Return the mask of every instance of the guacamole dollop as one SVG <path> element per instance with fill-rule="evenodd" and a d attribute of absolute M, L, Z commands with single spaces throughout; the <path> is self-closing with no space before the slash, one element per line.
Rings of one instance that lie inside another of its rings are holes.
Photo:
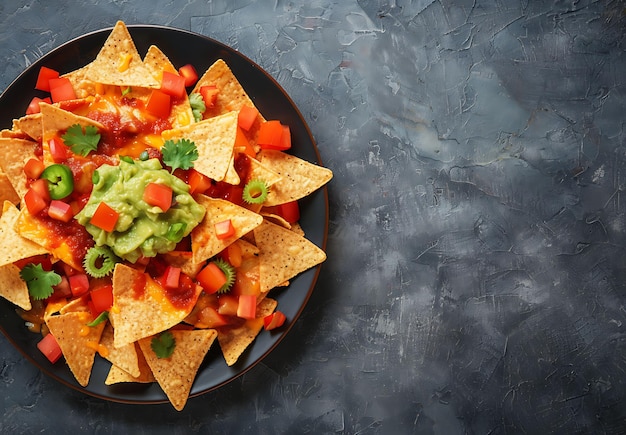
<path fill-rule="evenodd" d="M 94 175 L 94 186 L 87 204 L 75 217 L 93 237 L 97 246 L 108 245 L 117 256 L 134 263 L 142 256 L 153 257 L 160 253 L 169 252 L 202 221 L 206 210 L 195 201 L 189 193 L 188 185 L 164 169 L 158 159 L 150 159 L 145 161 L 135 160 L 131 162 L 123 160 L 116 166 L 106 164 L 99 167 Z M 150 205 L 143 200 L 143 193 L 148 183 L 157 183 L 169 186 L 173 192 L 172 206 L 165 212 L 158 207 Z M 107 232 L 90 223 L 95 211 L 102 201 L 120 214 L 113 232 Z"/>

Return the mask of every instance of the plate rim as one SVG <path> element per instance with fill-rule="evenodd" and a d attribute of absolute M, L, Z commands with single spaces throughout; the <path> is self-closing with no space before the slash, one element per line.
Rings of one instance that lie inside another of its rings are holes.
<path fill-rule="evenodd" d="M 242 61 L 253 68 L 256 72 L 264 75 L 272 84 L 275 90 L 279 91 L 286 100 L 296 116 L 300 120 L 306 136 L 310 142 L 311 150 L 315 156 L 316 164 L 323 166 L 322 158 L 311 130 L 300 110 L 292 98 L 277 80 L 256 62 L 238 50 L 212 37 L 192 31 L 171 26 L 155 24 L 125 24 L 132 38 L 134 32 L 148 32 L 153 31 L 179 33 L 191 38 L 204 40 L 208 44 L 219 47 Z M 317 284 L 323 263 L 321 263 L 306 272 L 312 273 L 306 294 L 292 319 L 285 326 L 274 339 L 269 347 L 255 359 L 249 362 L 226 379 L 211 386 L 195 391 L 192 384 L 188 399 L 194 398 L 222 388 L 251 370 L 264 360 L 283 340 L 298 320 L 306 307 Z M 4 325 L 0 315 L 0 331 L 7 340 L 18 352 L 23 357 L 39 371 L 56 381 L 72 390 L 106 401 L 125 404 L 144 405 L 170 403 L 167 397 L 159 385 L 159 390 L 162 394 L 163 398 L 142 400 L 136 399 L 128 399 L 118 396 L 111 396 L 89 389 L 89 385 L 85 387 L 64 378 L 40 363 L 9 334 Z M 21 71 L 7 86 L 0 94 L 0 103 L 5 99 L 5 95 L 19 83 L 24 76 L 70 47 L 79 43 L 91 37 L 108 35 L 114 27 L 109 26 L 87 32 L 72 38 L 60 44 L 44 54 Z M 323 218 L 322 235 L 319 247 L 326 252 L 329 232 L 329 208 L 328 185 L 327 183 L 311 195 L 320 195 L 323 206 Z M 16 309 L 16 305 L 2 299 L 2 303 L 7 303 Z M 14 313 L 16 322 L 20 320 L 18 314 Z M 63 359 L 62 363 L 69 369 Z M 111 364 L 107 360 L 104 364 Z M 256 342 L 257 337 L 250 346 Z"/>

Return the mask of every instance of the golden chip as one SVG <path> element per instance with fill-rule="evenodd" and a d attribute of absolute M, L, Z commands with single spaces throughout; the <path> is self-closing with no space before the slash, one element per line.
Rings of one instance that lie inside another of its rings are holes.
<path fill-rule="evenodd" d="M 3 212 L 0 218 L 0 266 L 11 264 L 17 261 L 38 255 L 49 253 L 46 249 L 40 245 L 24 237 L 17 233 L 15 226 L 20 212 L 17 207 L 8 201 L 5 201 L 3 205 Z"/>
<path fill-rule="evenodd" d="M 149 366 L 148 365 L 142 352 L 137 343 L 131 345 L 134 349 L 138 361 L 139 375 L 137 376 L 133 376 L 121 368 L 113 364 L 110 369 L 106 379 L 105 380 L 105 385 L 113 385 L 113 384 L 130 382 L 137 383 L 151 383 L 156 381 Z"/>
<path fill-rule="evenodd" d="M 0 296 L 11 302 L 21 308 L 27 311 L 31 309 L 32 306 L 28 290 L 26 283 L 20 278 L 20 269 L 16 266 L 12 264 L 7 264 L 0 267 Z"/>
<path fill-rule="evenodd" d="M 187 402 L 190 391 L 197 372 L 206 354 L 217 336 L 217 332 L 211 329 L 201 330 L 171 330 L 175 342 L 175 347 L 171 356 L 167 358 L 158 358 L 151 348 L 152 336 L 139 340 L 139 345 L 154 376 L 176 410 L 181 411 Z"/>
<path fill-rule="evenodd" d="M 102 350 L 101 355 L 115 366 L 119 368 L 133 377 L 139 377 L 141 373 L 136 349 L 134 342 L 120 347 L 114 347 L 114 330 L 110 323 L 107 322 L 100 341 Z"/>
<path fill-rule="evenodd" d="M 35 142 L 23 139 L 7 138 L 0 138 L 0 153 L 3 157 L 0 160 L 0 166 L 13 187 L 18 196 L 21 198 L 25 195 L 28 189 L 27 184 L 27 178 L 23 169 L 27 160 L 34 156 L 35 150 L 39 145 Z"/>

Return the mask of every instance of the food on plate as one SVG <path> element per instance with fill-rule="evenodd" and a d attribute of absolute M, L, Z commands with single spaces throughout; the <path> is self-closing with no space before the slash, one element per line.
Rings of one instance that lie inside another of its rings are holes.
<path fill-rule="evenodd" d="M 218 60 L 199 76 L 191 63 L 177 69 L 157 46 L 151 46 L 142 58 L 123 22 L 117 23 L 94 60 L 78 70 L 64 72 L 42 67 L 35 88 L 49 94 L 33 98 L 25 114 L 0 134 L 0 200 L 4 201 L 0 218 L 0 296 L 12 303 L 31 331 L 41 334 L 37 346 L 53 365 L 63 359 L 81 387 L 89 385 L 95 358 L 103 358 L 112 365 L 104 384 L 157 382 L 176 410 L 184 408 L 195 378 L 210 348 L 217 342 L 227 366 L 233 366 L 262 330 L 274 330 L 289 322 L 270 293 L 326 259 L 324 251 L 307 239 L 300 226 L 298 201 L 325 185 L 332 179 L 332 171 L 289 154 L 291 139 L 289 127 L 274 119 L 265 120 L 224 60 Z"/>

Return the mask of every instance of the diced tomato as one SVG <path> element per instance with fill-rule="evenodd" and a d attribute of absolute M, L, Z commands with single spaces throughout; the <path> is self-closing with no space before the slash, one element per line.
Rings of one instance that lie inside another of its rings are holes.
<path fill-rule="evenodd" d="M 172 188 L 164 184 L 157 183 L 151 182 L 145 187 L 143 194 L 143 200 L 150 205 L 158 207 L 165 213 L 171 207 L 172 199 Z"/>
<path fill-rule="evenodd" d="M 217 100 L 217 97 L 219 92 L 218 88 L 214 85 L 206 85 L 200 87 L 200 93 L 203 98 L 205 105 L 207 109 L 213 108 Z"/>
<path fill-rule="evenodd" d="M 52 102 L 50 97 L 41 98 L 37 97 L 33 97 L 26 110 L 26 115 L 40 113 L 40 108 L 39 104 L 40 102 L 44 102 L 49 104 L 53 103 Z"/>
<path fill-rule="evenodd" d="M 170 265 L 168 265 L 163 275 L 162 280 L 163 285 L 167 288 L 173 289 L 177 289 L 179 286 L 181 274 L 181 268 Z"/>
<path fill-rule="evenodd" d="M 229 220 L 222 221 L 215 224 L 214 225 L 216 237 L 221 240 L 226 239 L 235 235 L 235 228 L 232 223 L 231 219 L 227 219 Z"/>
<path fill-rule="evenodd" d="M 270 120 L 261 124 L 259 131 L 257 142 L 262 149 L 280 149 L 283 131 L 283 127 L 279 120 Z"/>
<path fill-rule="evenodd" d="M 50 92 L 50 86 L 49 79 L 56 79 L 60 76 L 59 72 L 53 69 L 43 66 L 40 69 L 35 87 L 35 89 L 47 92 Z"/>
<path fill-rule="evenodd" d="M 28 211 L 32 216 L 36 215 L 46 208 L 48 204 L 49 198 L 42 195 L 42 188 L 37 187 L 43 183 L 39 183 L 40 180 L 44 183 L 47 181 L 41 179 L 33 183 L 24 196 L 24 200 L 26 207 Z M 47 193 L 47 186 L 44 184 L 46 191 Z"/>
<path fill-rule="evenodd" d="M 71 205 L 67 203 L 60 200 L 51 200 L 48 210 L 48 215 L 52 218 L 61 221 L 65 222 L 69 222 L 74 216 L 73 211 Z"/>
<path fill-rule="evenodd" d="M 65 161 L 69 156 L 69 150 L 60 137 L 54 135 L 48 142 L 49 149 L 52 160 L 56 163 L 60 163 Z"/>
<path fill-rule="evenodd" d="M 241 247 L 238 243 L 231 243 L 226 249 L 222 251 L 222 255 L 225 261 L 226 261 L 234 267 L 237 268 L 241 266 L 243 259 L 243 255 Z"/>
<path fill-rule="evenodd" d="M 199 78 L 197 72 L 195 68 L 192 64 L 186 64 L 178 69 L 179 74 L 185 79 L 185 87 L 189 87 L 195 84 Z"/>
<path fill-rule="evenodd" d="M 98 315 L 104 311 L 110 311 L 113 304 L 113 289 L 111 284 L 106 284 L 98 287 L 90 291 L 90 297 L 93 304 L 94 310 L 94 316 Z"/>
<path fill-rule="evenodd" d="M 292 201 L 282 204 L 281 204 L 276 207 L 278 215 L 285 219 L 289 223 L 293 223 L 298 222 L 300 218 L 299 205 L 297 201 Z"/>
<path fill-rule="evenodd" d="M 62 355 L 62 351 L 57 341 L 54 336 L 50 332 L 41 340 L 37 343 L 37 347 L 41 352 L 50 362 L 54 364 L 59 360 Z"/>
<path fill-rule="evenodd" d="M 282 125 L 283 131 L 281 138 L 281 143 L 279 149 L 282 150 L 287 150 L 291 148 L 291 136 L 290 129 L 288 125 Z"/>
<path fill-rule="evenodd" d="M 280 311 L 275 311 L 275 312 L 264 317 L 264 326 L 265 330 L 272 330 L 281 327 L 284 323 L 287 317 Z"/>
<path fill-rule="evenodd" d="M 237 311 L 237 316 L 241 318 L 248 319 L 252 319 L 256 318 L 256 309 L 257 295 L 239 295 L 239 301 Z"/>
<path fill-rule="evenodd" d="M 68 298 L 72 296 L 71 290 L 67 276 L 61 274 L 61 283 L 53 287 L 54 288 L 54 292 L 51 298 Z"/>
<path fill-rule="evenodd" d="M 89 280 L 87 275 L 83 273 L 78 273 L 67 278 L 68 279 L 73 297 L 77 297 L 81 296 L 85 294 L 89 291 Z"/>
<path fill-rule="evenodd" d="M 210 262 L 196 275 L 196 279 L 201 286 L 207 294 L 211 294 L 215 293 L 227 282 L 227 278 L 225 274 L 214 262 Z"/>
<path fill-rule="evenodd" d="M 52 79 L 49 80 L 51 99 L 53 103 L 64 101 L 73 100 L 77 98 L 71 82 L 67 77 L 62 77 L 58 78 Z"/>
<path fill-rule="evenodd" d="M 47 204 L 50 200 L 50 195 L 47 180 L 43 179 L 37 179 L 31 183 L 30 188 L 31 189 L 37 192 L 44 200 Z"/>
<path fill-rule="evenodd" d="M 238 116 L 238 126 L 242 128 L 243 130 L 248 131 L 252 126 L 256 120 L 258 116 L 259 112 L 257 108 L 246 105 L 243 105 L 240 110 Z"/>
<path fill-rule="evenodd" d="M 243 131 L 240 127 L 237 127 L 236 136 L 235 141 L 234 148 L 240 152 L 242 152 L 251 157 L 256 159 L 256 152 L 250 141 L 248 139 Z"/>
<path fill-rule="evenodd" d="M 176 98 L 180 98 L 186 93 L 185 84 L 185 78 L 180 76 L 177 74 L 167 71 L 163 71 L 162 79 L 160 88 L 161 92 Z"/>
<path fill-rule="evenodd" d="M 230 294 L 224 294 L 218 296 L 218 310 L 217 308 L 218 313 L 222 315 L 235 316 L 237 315 L 238 302 L 238 297 Z"/>
<path fill-rule="evenodd" d="M 107 232 L 112 232 L 114 229 L 119 217 L 119 213 L 105 203 L 101 202 L 94 213 L 90 221 L 90 223 L 99 228 Z"/>
<path fill-rule="evenodd" d="M 39 178 L 39 177 L 45 168 L 45 164 L 39 159 L 34 157 L 28 160 L 25 164 L 23 169 L 25 174 L 28 178 L 35 179 Z"/>
<path fill-rule="evenodd" d="M 194 169 L 190 169 L 188 177 L 188 183 L 190 188 L 189 194 L 200 194 L 206 192 L 211 186 L 211 179 L 203 174 Z"/>
<path fill-rule="evenodd" d="M 215 308 L 210 306 L 205 306 L 198 314 L 198 320 L 201 325 L 205 328 L 215 328 L 227 325 L 229 323 L 228 318 L 220 314 Z"/>
<path fill-rule="evenodd" d="M 168 118 L 170 114 L 171 110 L 171 96 L 159 90 L 153 89 L 146 105 L 146 110 L 156 117 L 164 118 Z"/>

